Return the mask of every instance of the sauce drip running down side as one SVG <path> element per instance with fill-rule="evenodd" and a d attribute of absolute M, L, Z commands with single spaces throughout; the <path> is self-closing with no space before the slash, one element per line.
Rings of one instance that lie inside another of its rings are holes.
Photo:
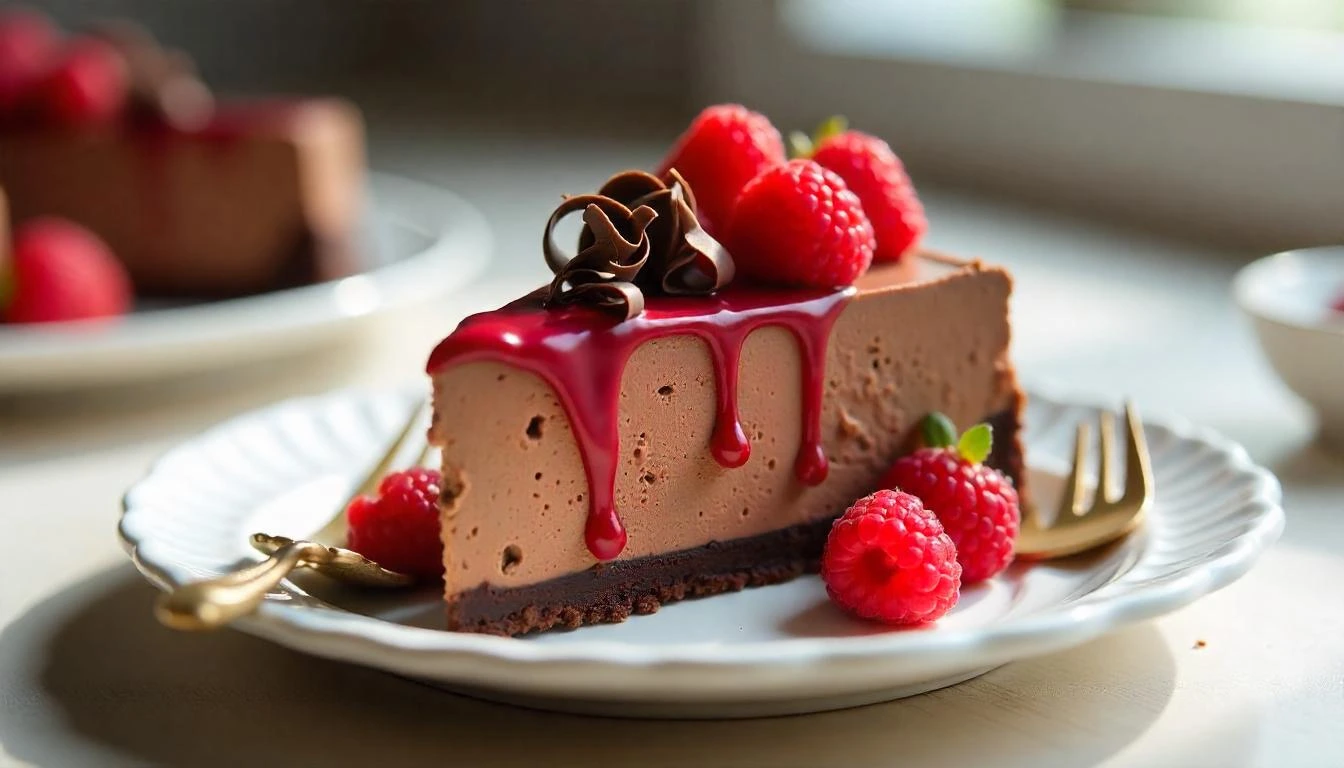
<path fill-rule="evenodd" d="M 490 359 L 535 373 L 554 390 L 571 424 L 584 465 L 589 491 L 589 510 L 584 539 L 592 555 L 600 561 L 615 559 L 625 547 L 627 535 L 613 501 L 619 461 L 619 396 L 625 365 L 634 350 L 650 340 L 686 334 L 705 341 L 714 367 L 716 388 L 716 422 L 710 448 L 715 460 L 724 467 L 740 467 L 748 461 L 752 448 L 738 416 L 739 361 L 742 347 L 750 333 L 767 325 L 787 328 L 797 340 L 802 358 L 802 437 L 794 472 L 802 483 L 815 486 L 825 480 L 829 468 L 820 436 L 827 346 L 833 323 L 855 290 L 767 290 L 730 287 L 711 297 L 650 297 L 642 314 L 623 322 L 592 308 L 576 306 L 548 310 L 541 308 L 541 294 L 533 294 L 497 310 L 469 317 L 433 351 L 427 367 L 431 374 L 452 365 Z"/>

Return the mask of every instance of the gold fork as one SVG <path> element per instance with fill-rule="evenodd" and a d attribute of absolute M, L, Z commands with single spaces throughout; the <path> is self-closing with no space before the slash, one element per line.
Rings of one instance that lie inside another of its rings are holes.
<path fill-rule="evenodd" d="M 415 582 L 412 576 L 387 569 L 351 550 L 343 548 L 346 534 L 345 510 L 355 498 L 373 493 L 382 479 L 390 470 L 424 416 L 425 402 L 420 402 L 392 443 L 326 525 L 309 540 L 295 540 L 256 532 L 249 538 L 253 548 L 269 556 L 264 560 L 214 578 L 183 584 L 160 596 L 155 607 L 155 615 L 165 626 L 182 630 L 200 630 L 215 629 L 256 610 L 271 590 L 297 568 L 306 567 L 345 583 L 377 587 L 405 587 Z M 423 464 L 431 449 L 426 443 L 415 462 L 415 466 Z"/>
<path fill-rule="evenodd" d="M 1015 549 L 1017 556 L 1027 559 L 1057 558 L 1085 552 L 1123 537 L 1140 526 L 1153 500 L 1154 488 L 1150 459 L 1141 421 L 1132 403 L 1125 403 L 1125 477 L 1121 492 L 1115 496 L 1115 414 L 1105 410 L 1099 415 L 1100 453 L 1098 480 L 1092 504 L 1086 505 L 1086 466 L 1091 440 L 1089 423 L 1083 422 L 1078 425 L 1073 463 L 1058 510 L 1053 520 L 1045 522 L 1034 508 L 1025 511 Z"/>

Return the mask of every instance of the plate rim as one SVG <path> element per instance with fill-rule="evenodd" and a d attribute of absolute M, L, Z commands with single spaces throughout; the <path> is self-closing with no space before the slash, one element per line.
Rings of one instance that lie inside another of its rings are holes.
<path fill-rule="evenodd" d="M 436 184 L 393 173 L 368 170 L 366 182 L 373 220 L 393 223 L 427 238 L 426 246 L 397 261 L 382 264 L 342 278 L 252 295 L 134 313 L 112 322 L 82 321 L 30 326 L 0 326 L 0 365 L 22 373 L 0 377 L 0 391 L 21 391 L 47 383 L 77 386 L 110 381 L 132 381 L 144 378 L 144 374 L 106 372 L 61 373 L 84 368 L 67 362 L 93 357 L 135 355 L 156 360 L 143 366 L 147 372 L 207 370 L 213 366 L 190 361 L 208 356 L 175 354 L 190 347 L 225 342 L 236 349 L 250 346 L 239 341 L 240 324 L 247 339 L 280 334 L 286 341 L 272 345 L 277 354 L 308 346 L 298 337 L 337 331 L 353 322 L 461 290 L 481 275 L 493 257 L 494 236 L 484 214 L 462 196 Z M 407 212 L 412 205 L 425 205 L 433 214 Z M 286 319 L 279 328 L 267 321 L 278 313 Z M 380 197 L 396 201 L 384 206 L 375 205 Z M 341 293 L 356 297 L 342 302 Z"/>
<path fill-rule="evenodd" d="M 886 633 L 853 637 L 801 638 L 720 644 L 706 642 L 639 645 L 610 640 L 590 640 L 561 644 L 536 643 L 523 639 L 406 626 L 339 609 L 329 610 L 268 599 L 258 612 L 233 623 L 237 628 L 300 650 L 387 668 L 424 668 L 425 662 L 461 659 L 531 665 L 590 663 L 636 670 L 684 666 L 766 670 L 825 661 L 851 661 L 909 654 L 942 659 L 963 657 L 1002 658 L 1042 653 L 1080 643 L 1126 624 L 1162 615 L 1184 606 L 1239 579 L 1281 534 L 1285 520 L 1280 483 L 1270 471 L 1254 463 L 1243 447 L 1210 428 L 1198 426 L 1181 417 L 1144 415 L 1144 427 L 1203 445 L 1239 476 L 1251 478 L 1251 492 L 1239 505 L 1259 509 L 1254 526 L 1227 541 L 1217 554 L 1158 583 L 1150 582 L 1101 602 L 1033 613 L 986 627 Z M 147 542 L 134 531 L 135 498 L 154 478 L 161 465 L 212 436 L 243 422 L 296 406 L 320 407 L 323 401 L 359 397 L 391 397 L 393 391 L 356 388 L 288 400 L 229 419 L 166 452 L 123 497 L 118 533 L 137 570 L 161 590 L 177 582 L 169 570 L 146 555 Z M 1032 385 L 1027 396 L 1063 409 L 1114 407 L 1111 399 L 1068 394 L 1057 388 Z M 420 392 L 395 390 L 409 404 Z M 389 653 L 403 661 L 395 664 Z"/>

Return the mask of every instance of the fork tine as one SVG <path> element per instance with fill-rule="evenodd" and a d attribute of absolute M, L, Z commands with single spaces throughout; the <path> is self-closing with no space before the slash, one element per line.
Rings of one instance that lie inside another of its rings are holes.
<path fill-rule="evenodd" d="M 1142 424 L 1136 408 L 1132 402 L 1126 402 L 1125 409 L 1127 426 L 1126 433 L 1126 480 L 1122 500 L 1131 502 L 1138 501 L 1146 508 L 1152 497 L 1154 484 L 1150 457 Z"/>
<path fill-rule="evenodd" d="M 1074 459 L 1055 520 L 1056 526 L 1068 516 L 1076 516 L 1082 513 L 1082 504 L 1085 492 L 1085 483 L 1084 478 L 1090 433 L 1089 423 L 1080 421 L 1077 428 Z"/>
<path fill-rule="evenodd" d="M 1108 410 L 1100 412 L 1099 419 L 1099 441 L 1100 445 L 1099 474 L 1095 500 L 1093 508 L 1114 498 L 1116 485 L 1114 479 L 1116 457 L 1114 449 L 1115 439 L 1115 414 Z"/>

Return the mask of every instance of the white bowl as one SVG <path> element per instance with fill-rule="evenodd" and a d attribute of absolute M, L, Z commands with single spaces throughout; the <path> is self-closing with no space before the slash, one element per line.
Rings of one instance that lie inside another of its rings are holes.
<path fill-rule="evenodd" d="M 1318 415 L 1322 438 L 1335 446 L 1344 448 L 1344 314 L 1330 309 L 1344 294 L 1344 245 L 1283 252 L 1260 259 L 1243 268 L 1234 279 L 1234 293 L 1239 306 L 1252 318 L 1261 346 L 1273 367 L 1288 387 L 1312 405 Z"/>

